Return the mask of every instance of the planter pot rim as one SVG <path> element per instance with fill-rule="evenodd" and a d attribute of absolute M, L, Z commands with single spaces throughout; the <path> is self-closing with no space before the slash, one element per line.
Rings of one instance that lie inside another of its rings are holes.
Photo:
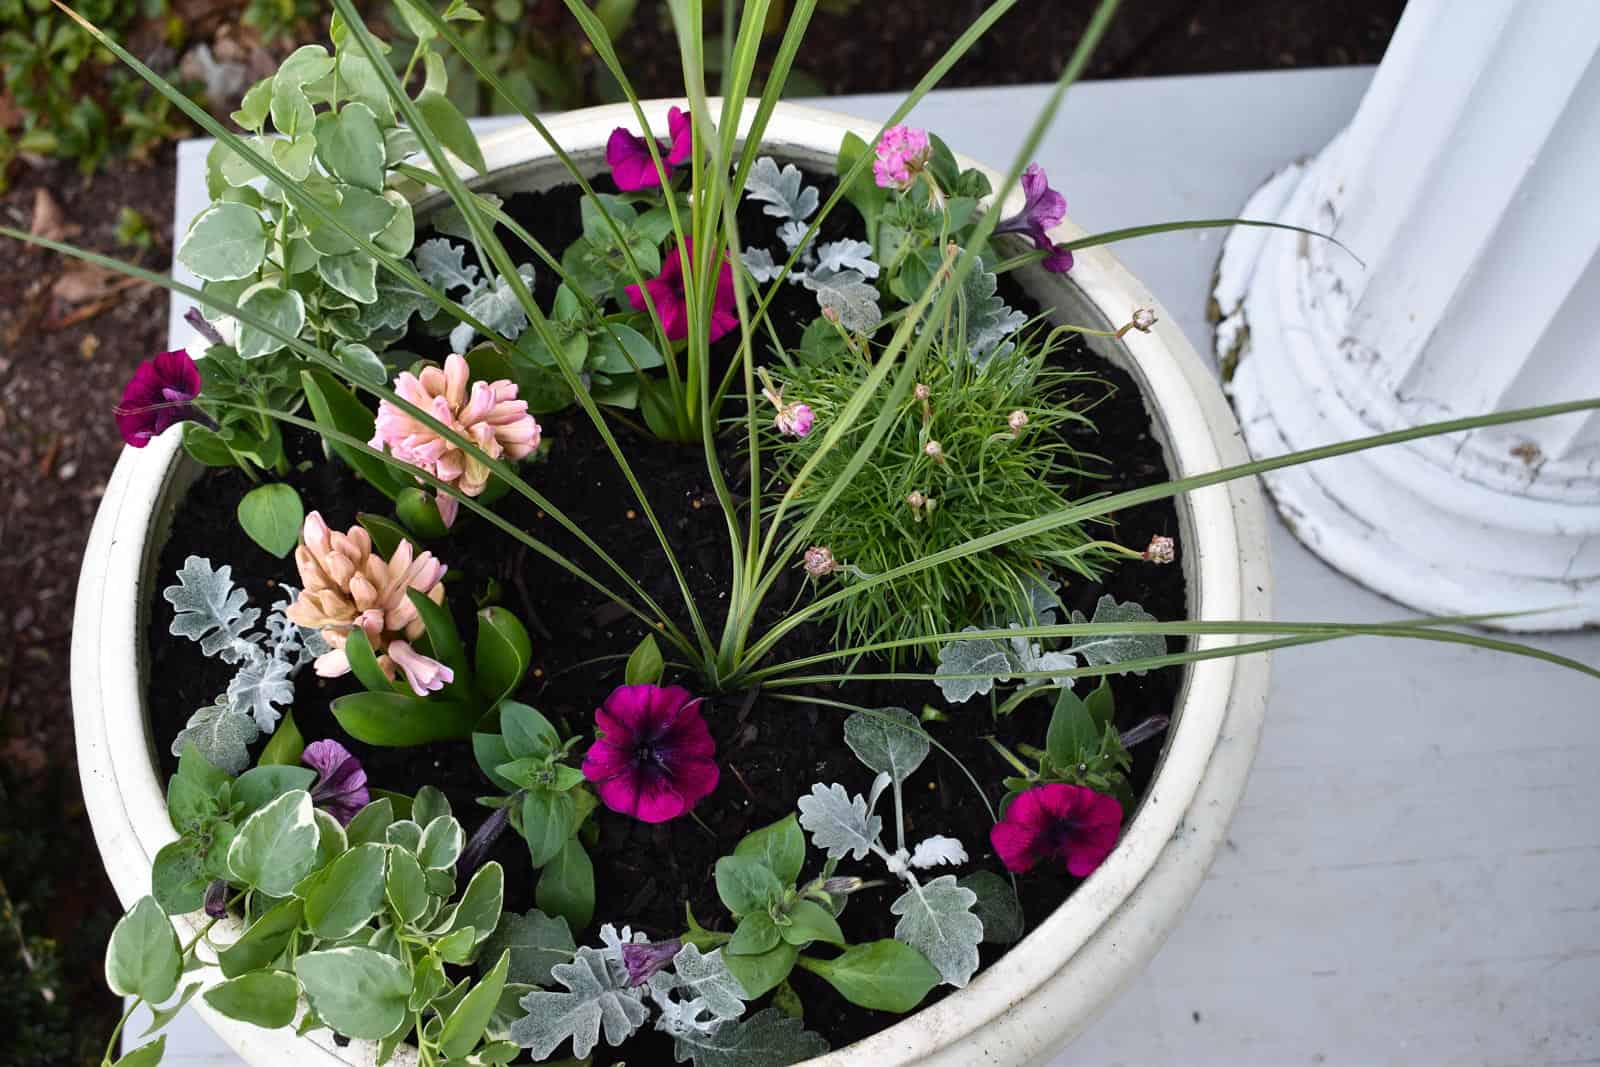
<path fill-rule="evenodd" d="M 1036 1062 L 1081 1030 L 1154 953 L 1199 885 L 1240 795 L 1259 734 L 1267 688 L 1265 656 L 1205 660 L 1188 665 L 1164 755 L 1148 791 L 1112 854 L 1061 906 L 963 989 L 855 1044 L 806 1062 L 811 1067 L 845 1067 L 849 1063 L 957 1065 Z M 84 555 L 72 638 L 72 691 L 80 773 L 95 836 L 114 886 L 125 905 L 148 893 L 153 855 L 175 835 L 168 822 L 144 704 L 143 609 L 152 595 L 151 572 L 165 534 L 164 520 L 195 475 L 171 432 L 141 450 L 124 449 L 106 490 Z M 1075 252 L 1076 266 L 1065 279 L 1034 270 L 1023 281 L 1046 306 L 1073 305 L 1073 320 L 1095 328 L 1126 320 L 1136 306 L 1153 307 L 1160 320 L 1151 332 L 1092 347 L 1134 375 L 1152 412 L 1173 474 L 1197 474 L 1246 459 L 1236 425 L 1209 370 L 1149 292 L 1103 247 Z M 1265 619 L 1271 607 L 1264 510 L 1253 480 L 1197 490 L 1179 499 L 1180 551 L 1188 582 L 1192 619 Z M 328 1067 L 371 1062 L 373 1045 L 359 1042 L 340 1050 L 325 1030 L 305 1040 L 227 1020 L 195 1001 L 211 1026 L 252 1063 Z M 820 163 L 834 155 L 846 131 L 874 140 L 880 125 L 810 108 L 779 104 L 764 139 L 771 152 Z M 629 104 L 554 115 L 546 126 L 563 148 L 579 161 L 599 161 L 613 126 L 638 127 Z M 490 179 L 516 168 L 550 167 L 554 156 L 532 127 L 522 123 L 482 139 Z M 642 104 L 654 132 L 664 131 L 667 109 L 684 101 L 660 100 Z M 1221 635 L 1196 638 L 1193 648 L 1224 647 L 1240 639 Z M 1069 220 L 1053 233 L 1059 241 L 1083 235 Z M 1020 189 L 1003 205 L 1007 214 L 1021 208 Z M 984 167 L 997 188 L 1003 177 Z"/>

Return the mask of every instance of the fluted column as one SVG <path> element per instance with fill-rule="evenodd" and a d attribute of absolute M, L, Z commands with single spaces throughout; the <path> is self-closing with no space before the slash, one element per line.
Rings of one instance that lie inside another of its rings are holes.
<path fill-rule="evenodd" d="M 1329 242 L 1262 229 L 1232 231 L 1219 266 L 1217 346 L 1250 449 L 1259 457 L 1433 421 L 1600 394 L 1600 1 L 1579 0 L 1411 0 L 1376 76 L 1349 127 L 1314 159 L 1288 166 L 1254 195 L 1241 214 L 1290 222 L 1338 237 L 1364 264 Z M 1437 438 L 1280 472 L 1266 479 L 1281 512 L 1303 542 L 1349 576 L 1428 613 L 1457 613 L 1557 607 L 1557 611 L 1503 624 L 1510 629 L 1551 629 L 1600 623 L 1600 416 L 1590 412 Z"/>

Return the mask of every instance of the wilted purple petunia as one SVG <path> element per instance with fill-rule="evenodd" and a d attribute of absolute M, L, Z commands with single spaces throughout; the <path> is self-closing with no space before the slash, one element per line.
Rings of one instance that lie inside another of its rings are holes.
<path fill-rule="evenodd" d="M 701 700 L 679 686 L 664 687 L 648 684 L 617 687 L 596 710 L 596 740 L 586 753 L 582 771 L 604 804 L 612 810 L 649 823 L 660 823 L 683 815 L 714 790 L 721 774 L 714 760 L 715 744 L 699 711 Z"/>
<path fill-rule="evenodd" d="M 1081 786 L 1057 783 L 1030 788 L 1013 799 L 1000 822 L 991 829 L 991 844 L 1008 870 L 1019 873 L 1029 870 L 1042 860 L 1053 860 L 1064 865 L 1071 875 L 1082 878 L 1092 873 L 1115 847 L 1122 820 L 1122 808 L 1116 799 Z"/>
<path fill-rule="evenodd" d="M 648 981 L 651 976 L 659 972 L 669 965 L 682 946 L 681 939 L 673 939 L 663 942 L 648 942 L 624 944 L 621 949 L 623 961 L 627 972 L 630 986 L 639 986 Z"/>
<path fill-rule="evenodd" d="M 664 261 L 660 275 L 644 283 L 668 340 L 681 340 L 687 337 L 689 324 L 684 259 L 693 255 L 693 241 L 685 237 L 682 248 L 673 250 Z M 725 256 L 721 264 L 710 319 L 709 340 L 714 342 L 738 325 L 731 265 Z M 631 284 L 625 288 L 631 305 L 637 310 L 646 310 L 648 306 L 640 286 Z"/>
<path fill-rule="evenodd" d="M 327 811 L 345 826 L 371 801 L 365 771 L 356 757 L 335 740 L 326 739 L 311 743 L 303 751 L 300 761 L 318 772 L 318 778 L 311 790 L 313 804 Z"/>
<path fill-rule="evenodd" d="M 661 186 L 661 178 L 644 139 L 623 127 L 616 127 L 607 142 L 606 158 L 616 184 L 621 191 L 634 191 Z M 669 177 L 674 167 L 688 160 L 692 150 L 692 123 L 688 114 L 673 106 L 668 115 L 670 144 L 658 142 L 663 168 Z"/>
<path fill-rule="evenodd" d="M 1047 253 L 1042 263 L 1046 270 L 1058 273 L 1068 272 L 1073 266 L 1073 256 L 1071 251 L 1055 244 L 1048 231 L 1060 224 L 1066 213 L 1066 202 L 1063 195 L 1049 186 L 1047 177 L 1042 167 L 1033 162 L 1021 177 L 1026 202 L 1022 211 L 1001 221 L 995 228 L 995 234 L 1018 233 L 1026 235 L 1038 249 Z"/>
<path fill-rule="evenodd" d="M 192 358 L 182 349 L 163 353 L 141 363 L 124 389 L 120 403 L 114 410 L 117 426 L 125 442 L 132 447 L 141 448 L 172 425 L 184 421 L 207 421 L 192 402 L 201 392 L 201 378 Z"/>

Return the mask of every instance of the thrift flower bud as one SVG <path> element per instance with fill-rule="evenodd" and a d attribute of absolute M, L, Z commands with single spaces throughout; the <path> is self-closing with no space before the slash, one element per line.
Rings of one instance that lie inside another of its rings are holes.
<path fill-rule="evenodd" d="M 838 564 L 829 548 L 822 546 L 813 546 L 804 552 L 803 563 L 804 569 L 812 578 L 821 578 L 833 573 L 838 569 Z"/>
<path fill-rule="evenodd" d="M 1025 411 L 1018 409 L 1010 413 L 1007 421 L 1011 430 L 1015 432 L 1020 432 L 1023 428 L 1027 426 L 1030 420 Z"/>
<path fill-rule="evenodd" d="M 810 433 L 813 426 L 814 416 L 809 406 L 803 403 L 794 403 L 781 407 L 774 419 L 776 427 L 782 433 L 797 437 L 805 437 Z"/>
<path fill-rule="evenodd" d="M 944 458 L 944 453 L 941 444 L 936 440 L 930 440 L 925 445 L 923 449 L 924 454 L 937 462 L 943 462 Z"/>
<path fill-rule="evenodd" d="M 1139 308 L 1134 311 L 1132 318 L 1133 327 L 1143 332 L 1149 332 L 1157 322 L 1157 317 L 1153 309 L 1145 308 Z"/>
<path fill-rule="evenodd" d="M 906 503 L 914 509 L 919 509 L 923 507 L 926 502 L 926 497 L 921 491 L 913 491 L 906 496 Z"/>
<path fill-rule="evenodd" d="M 914 390 L 914 395 L 917 400 L 921 402 L 925 402 L 929 400 L 931 396 L 931 389 L 925 383 L 916 383 Z"/>
<path fill-rule="evenodd" d="M 1175 543 L 1173 538 L 1167 536 L 1157 535 L 1152 538 L 1147 549 L 1144 554 L 1144 559 L 1154 564 L 1171 564 L 1175 558 Z"/>

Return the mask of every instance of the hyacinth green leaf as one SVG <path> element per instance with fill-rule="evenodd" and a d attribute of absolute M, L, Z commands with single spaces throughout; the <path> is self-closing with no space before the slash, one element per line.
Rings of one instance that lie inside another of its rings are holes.
<path fill-rule="evenodd" d="M 238 521 L 248 536 L 269 553 L 279 558 L 285 558 L 297 543 L 304 516 L 304 509 L 298 492 L 287 483 L 270 483 L 256 487 L 242 497 L 237 508 Z"/>
<path fill-rule="evenodd" d="M 531 640 L 526 629 L 516 616 L 503 607 L 489 607 L 478 612 L 479 624 L 475 648 L 474 679 L 479 693 L 494 704 L 514 693 L 530 665 L 532 653 Z"/>
<path fill-rule="evenodd" d="M 332 711 L 344 729 L 359 741 L 384 747 L 408 747 L 440 740 L 463 739 L 470 735 L 481 711 L 477 707 L 389 691 L 351 694 L 337 699 L 332 703 Z"/>
<path fill-rule="evenodd" d="M 182 958 L 176 934 L 166 914 L 153 895 L 141 899 L 115 926 L 108 947 L 106 962 L 106 982 L 117 995 L 138 997 L 151 1004 L 158 1004 L 168 999 L 176 991 L 182 968 Z"/>
<path fill-rule="evenodd" d="M 305 746 L 305 741 L 294 719 L 292 711 L 286 711 L 258 758 L 257 763 L 262 766 L 275 765 L 298 765 Z"/>
<path fill-rule="evenodd" d="M 327 372 L 307 370 L 301 373 L 301 384 L 318 426 L 337 431 L 363 441 L 371 439 L 375 425 L 374 414 L 353 395 L 349 389 Z M 403 487 L 389 464 L 367 453 L 330 440 L 330 447 L 377 490 L 392 500 Z"/>
<path fill-rule="evenodd" d="M 417 589 L 407 589 L 406 594 L 424 624 L 433 656 L 455 671 L 456 682 L 451 685 L 462 684 L 472 678 L 465 651 L 448 605 L 438 604 Z M 447 687 L 446 692 L 452 691 Z"/>
<path fill-rule="evenodd" d="M 283 1028 L 293 1022 L 299 996 L 300 986 L 294 975 L 286 972 L 269 970 L 249 973 L 226 981 L 205 991 L 203 998 L 207 1004 L 224 1016 L 268 1029 Z"/>
<path fill-rule="evenodd" d="M 178 252 L 178 260 L 197 276 L 207 281 L 226 281 L 252 277 L 265 259 L 267 234 L 260 216 L 254 209 L 242 204 L 222 202 L 214 204 L 204 210 L 193 221 Z"/>
<path fill-rule="evenodd" d="M 416 540 L 433 541 L 446 536 L 449 531 L 442 518 L 434 494 L 413 486 L 400 490 L 395 499 L 396 515 Z"/>
<path fill-rule="evenodd" d="M 378 1041 L 390 1034 L 405 1021 L 412 976 L 399 960 L 382 952 L 362 947 L 345 947 L 306 953 L 295 961 L 294 968 L 312 1008 L 325 1024 L 348 1037 Z"/>

